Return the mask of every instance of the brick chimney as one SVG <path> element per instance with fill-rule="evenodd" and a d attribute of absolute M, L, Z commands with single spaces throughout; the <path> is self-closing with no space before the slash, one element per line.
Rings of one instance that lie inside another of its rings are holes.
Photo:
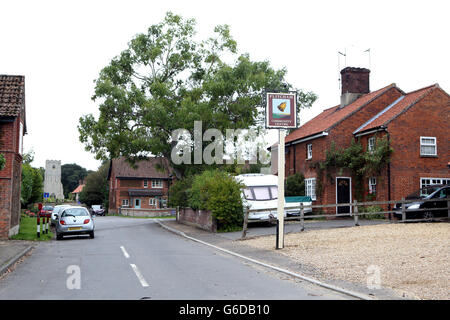
<path fill-rule="evenodd" d="M 370 70 L 365 68 L 345 67 L 341 72 L 341 85 L 342 89 L 341 96 L 341 104 L 340 108 L 342 108 L 358 99 L 362 95 L 370 92 L 369 87 L 369 78 Z"/>

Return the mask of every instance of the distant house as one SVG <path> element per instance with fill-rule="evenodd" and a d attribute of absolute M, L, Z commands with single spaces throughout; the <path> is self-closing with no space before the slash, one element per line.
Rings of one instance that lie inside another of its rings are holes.
<path fill-rule="evenodd" d="M 0 153 L 4 156 L 6 161 L 4 167 L 0 172 L 0 239 L 4 239 L 18 233 L 19 229 L 20 213 L 21 206 L 20 202 L 23 146 L 23 135 L 27 133 L 25 111 L 25 76 L 0 75 Z"/>
<path fill-rule="evenodd" d="M 142 160 L 136 163 L 137 169 L 132 168 L 129 163 L 126 162 L 124 158 L 115 159 L 111 160 L 108 174 L 109 192 L 109 213 L 117 213 L 120 208 L 150 209 L 154 209 L 166 207 L 169 195 L 168 191 L 174 175 L 173 171 L 167 158 L 161 157 L 151 157 L 146 160 Z"/>
<path fill-rule="evenodd" d="M 374 148 L 378 139 L 385 137 L 394 151 L 388 165 L 378 177 L 370 176 L 364 178 L 363 185 L 364 199 L 370 194 L 372 199 L 379 201 L 398 200 L 422 187 L 432 184 L 450 184 L 450 173 L 448 164 L 450 157 L 450 96 L 437 84 L 407 93 L 393 84 L 372 92 L 369 89 L 369 69 L 347 67 L 341 71 L 342 81 L 341 103 L 325 110 L 317 116 L 286 136 L 285 142 L 286 152 L 285 177 L 297 173 L 304 174 L 306 195 L 311 196 L 315 204 L 349 203 L 355 200 L 355 183 L 350 171 L 346 167 L 327 175 L 320 175 L 315 163 L 325 161 L 326 153 L 333 143 L 337 149 L 344 149 L 350 146 L 352 139 L 359 140 L 365 151 Z M 271 155 L 275 158 L 278 151 L 273 145 Z M 337 212 L 347 212 L 351 208 L 341 207 Z M 319 193 L 317 187 L 319 183 L 322 187 Z"/>
<path fill-rule="evenodd" d="M 79 184 L 75 190 L 70 193 L 73 194 L 75 198 L 74 200 L 78 203 L 79 201 L 79 196 L 85 186 L 85 184 L 83 180 L 81 180 L 80 179 Z"/>

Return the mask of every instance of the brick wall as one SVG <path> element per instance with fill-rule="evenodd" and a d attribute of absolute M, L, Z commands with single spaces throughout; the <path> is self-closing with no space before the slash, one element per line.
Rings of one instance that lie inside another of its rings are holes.
<path fill-rule="evenodd" d="M 21 170 L 22 156 L 18 154 L 19 136 L 19 129 L 20 117 L 16 117 L 13 122 L 6 122 L 0 123 L 0 151 L 4 156 L 6 161 L 4 168 L 0 172 L 0 239 L 6 239 L 11 235 L 18 232 L 18 227 L 20 219 L 20 198 L 21 176 Z"/>
<path fill-rule="evenodd" d="M 447 165 L 450 160 L 450 144 L 449 135 L 450 113 L 450 97 L 442 90 L 438 88 L 398 117 L 388 125 L 388 130 L 390 134 L 391 145 L 394 150 L 391 162 L 391 175 L 392 181 L 391 198 L 396 200 L 406 196 L 420 188 L 420 177 L 450 178 L 450 170 Z M 437 157 L 426 157 L 420 155 L 420 136 L 436 137 L 437 141 Z"/>
<path fill-rule="evenodd" d="M 216 220 L 212 217 L 212 213 L 210 211 L 202 210 L 194 210 L 190 208 L 179 208 L 179 214 L 177 218 L 178 222 L 183 224 L 190 225 L 212 232 L 217 232 L 217 225 Z"/>

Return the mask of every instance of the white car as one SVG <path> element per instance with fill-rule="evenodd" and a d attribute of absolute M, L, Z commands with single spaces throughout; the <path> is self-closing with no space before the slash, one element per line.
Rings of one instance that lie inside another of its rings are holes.
<path fill-rule="evenodd" d="M 241 195 L 244 206 L 249 206 L 251 210 L 267 209 L 267 211 L 262 211 L 254 212 L 250 211 L 249 216 L 249 221 L 266 220 L 270 218 L 270 214 L 275 220 L 277 217 L 278 195 L 278 178 L 276 175 L 258 174 L 243 174 L 235 177 L 237 181 L 242 182 L 245 186 Z M 301 209 L 290 209 L 288 208 L 299 207 L 300 203 L 285 203 L 284 216 L 298 214 Z M 311 212 L 311 202 L 304 202 L 305 212 Z"/>
<path fill-rule="evenodd" d="M 59 213 L 63 211 L 62 210 L 68 207 L 70 207 L 70 205 L 58 205 L 54 207 L 51 216 L 51 225 L 56 225 L 56 223 L 58 216 Z"/>

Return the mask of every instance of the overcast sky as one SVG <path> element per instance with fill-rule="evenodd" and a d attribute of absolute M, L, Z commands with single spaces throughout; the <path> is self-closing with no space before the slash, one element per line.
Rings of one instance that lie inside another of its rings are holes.
<path fill-rule="evenodd" d="M 325 109 L 340 103 L 339 70 L 345 67 L 344 57 L 338 58 L 338 51 L 347 53 L 346 66 L 371 68 L 370 87 L 373 91 L 395 82 L 405 92 L 411 91 L 436 83 L 450 94 L 450 1 L 282 1 L 251 1 L 245 0 L 211 1 L 132 1 L 102 1 L 98 0 L 82 1 L 40 1 L 0 0 L 0 74 L 25 75 L 26 82 L 27 134 L 24 138 L 24 151 L 35 150 L 34 167 L 44 167 L 46 159 L 60 160 L 64 163 L 76 163 L 88 169 L 96 170 L 99 164 L 79 141 L 77 126 L 80 116 L 90 113 L 98 116 L 98 106 L 91 99 L 95 80 L 100 70 L 125 48 L 135 34 L 145 32 L 150 25 L 161 22 L 168 10 L 187 18 L 196 18 L 199 39 L 204 39 L 211 35 L 215 24 L 229 24 L 240 53 L 249 53 L 252 60 L 269 60 L 274 68 L 287 67 L 287 80 L 298 88 L 316 93 L 319 97 L 312 109 L 303 111 L 300 120 L 302 124 Z M 276 135 L 272 135 L 268 142 L 273 144 Z M 368 53 L 363 51 L 370 48 L 370 67 Z"/>

